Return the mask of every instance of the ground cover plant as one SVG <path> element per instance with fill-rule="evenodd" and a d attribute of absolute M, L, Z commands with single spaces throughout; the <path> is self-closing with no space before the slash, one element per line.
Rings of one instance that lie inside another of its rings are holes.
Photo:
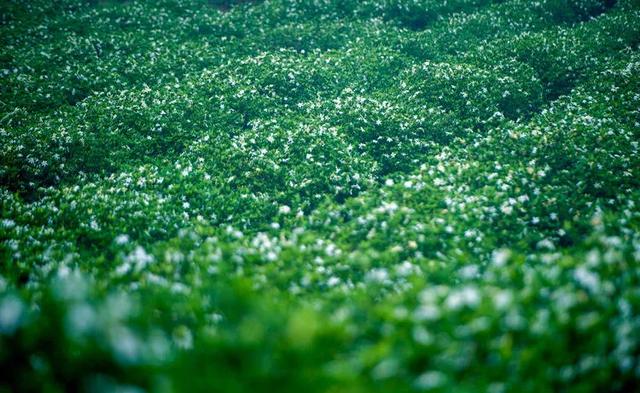
<path fill-rule="evenodd" d="M 94 392 L 625 392 L 640 391 L 640 3 L 636 0 L 263 0 L 130 0 L 6 0 L 0 4 L 0 392 Z"/>

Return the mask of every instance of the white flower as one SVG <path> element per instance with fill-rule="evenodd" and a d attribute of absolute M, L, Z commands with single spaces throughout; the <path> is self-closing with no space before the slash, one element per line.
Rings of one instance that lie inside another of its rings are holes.
<path fill-rule="evenodd" d="M 291 212 L 291 208 L 290 207 L 286 205 L 283 205 L 279 207 L 279 213 L 282 214 L 289 214 Z"/>
<path fill-rule="evenodd" d="M 553 242 L 549 239 L 543 239 L 537 243 L 537 248 L 539 249 L 543 249 L 554 250 L 555 248 L 555 246 Z"/>
<path fill-rule="evenodd" d="M 154 257 L 146 252 L 142 246 L 138 246 L 133 252 L 126 257 L 126 262 L 130 262 L 134 264 L 137 272 L 143 269 L 154 260 Z"/>
<path fill-rule="evenodd" d="M 441 386 L 446 383 L 446 377 L 443 373 L 436 371 L 429 371 L 420 375 L 414 382 L 415 387 L 419 390 L 430 390 L 435 389 Z"/>
<path fill-rule="evenodd" d="M 99 226 L 97 222 L 93 219 L 90 222 L 90 228 L 94 230 L 99 230 Z"/>
<path fill-rule="evenodd" d="M 193 335 L 190 329 L 183 325 L 175 329 L 173 333 L 173 340 L 175 344 L 178 348 L 185 349 L 191 349 L 193 346 Z"/>
<path fill-rule="evenodd" d="M 367 281 L 381 283 L 387 281 L 389 275 L 387 270 L 383 268 L 376 268 L 367 273 L 365 279 Z"/>
<path fill-rule="evenodd" d="M 388 203 L 386 202 L 382 202 L 382 205 L 376 209 L 377 211 L 378 212 L 391 214 L 396 211 L 399 207 L 396 202 L 392 202 Z"/>
<path fill-rule="evenodd" d="M 508 260 L 510 256 L 510 251 L 505 249 L 501 249 L 493 252 L 492 257 L 492 263 L 497 267 L 501 267 L 505 265 Z"/>
<path fill-rule="evenodd" d="M 441 315 L 440 310 L 437 306 L 429 304 L 423 304 L 416 309 L 414 313 L 414 319 L 417 321 L 429 321 L 438 319 Z"/>
<path fill-rule="evenodd" d="M 14 227 L 15 226 L 15 222 L 13 220 L 9 219 L 4 219 L 0 221 L 0 226 L 6 229 L 10 229 Z"/>
<path fill-rule="evenodd" d="M 468 265 L 460 269 L 459 274 L 462 278 L 467 279 L 471 279 L 479 275 L 479 269 L 477 265 Z"/>
<path fill-rule="evenodd" d="M 339 284 L 340 283 L 340 279 L 339 278 L 335 276 L 332 276 L 328 279 L 327 284 L 329 287 L 333 287 Z"/>
<path fill-rule="evenodd" d="M 119 234 L 114 240 L 117 245 L 123 245 L 129 242 L 129 236 L 126 234 Z"/>
<path fill-rule="evenodd" d="M 416 270 L 417 270 L 417 267 L 408 261 L 404 261 L 402 264 L 397 266 L 396 269 L 397 274 L 401 276 L 407 276 L 411 274 Z"/>
<path fill-rule="evenodd" d="M 500 310 L 504 309 L 510 305 L 512 301 L 512 297 L 511 293 L 505 290 L 500 290 L 494 295 L 493 300 L 496 308 Z"/>
<path fill-rule="evenodd" d="M 446 181 L 440 178 L 435 178 L 433 182 L 435 186 L 442 186 L 446 184 Z"/>
<path fill-rule="evenodd" d="M 600 287 L 600 281 L 598 275 L 590 271 L 586 268 L 581 266 L 576 269 L 574 273 L 574 277 L 578 283 L 579 283 L 584 287 L 588 289 L 593 292 L 597 292 Z"/>
<path fill-rule="evenodd" d="M 456 290 L 450 293 L 445 302 L 446 307 L 452 310 L 456 310 L 461 308 L 465 306 L 474 306 L 478 304 L 480 300 L 480 295 L 478 291 L 475 287 L 471 286 L 466 286 L 459 290 Z"/>
<path fill-rule="evenodd" d="M 20 326 L 26 308 L 21 300 L 17 297 L 13 295 L 9 295 L 0 301 L 0 333 L 11 334 Z"/>
<path fill-rule="evenodd" d="M 513 207 L 512 206 L 507 204 L 503 204 L 501 207 L 501 211 L 505 214 L 507 215 L 511 215 L 513 211 Z"/>

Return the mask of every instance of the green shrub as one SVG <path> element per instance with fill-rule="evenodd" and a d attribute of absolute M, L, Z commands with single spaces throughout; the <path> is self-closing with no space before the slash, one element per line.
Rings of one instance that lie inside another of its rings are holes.
<path fill-rule="evenodd" d="M 0 3 L 0 391 L 317 392 L 636 392 L 640 373 L 640 202 L 638 1 L 601 1 L 435 1 L 273 0 L 256 2 L 192 0 L 134 1 L 41 1 Z"/>

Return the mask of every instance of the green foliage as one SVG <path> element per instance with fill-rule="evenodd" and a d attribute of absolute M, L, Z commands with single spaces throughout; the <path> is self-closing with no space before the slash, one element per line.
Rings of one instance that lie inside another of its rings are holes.
<path fill-rule="evenodd" d="M 114 1 L 12 1 L 0 6 L 0 391 L 314 392 L 626 392 L 639 390 L 640 370 L 640 11 L 637 0 L 447 1 L 424 0 Z"/>

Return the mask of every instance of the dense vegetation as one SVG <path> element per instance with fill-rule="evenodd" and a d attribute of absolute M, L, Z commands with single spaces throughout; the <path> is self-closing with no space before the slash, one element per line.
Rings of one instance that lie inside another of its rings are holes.
<path fill-rule="evenodd" d="M 640 390 L 640 4 L 639 0 L 319 0 L 213 1 L 5 0 L 0 5 L 0 391 L 51 392 L 413 392 L 630 392 Z"/>

